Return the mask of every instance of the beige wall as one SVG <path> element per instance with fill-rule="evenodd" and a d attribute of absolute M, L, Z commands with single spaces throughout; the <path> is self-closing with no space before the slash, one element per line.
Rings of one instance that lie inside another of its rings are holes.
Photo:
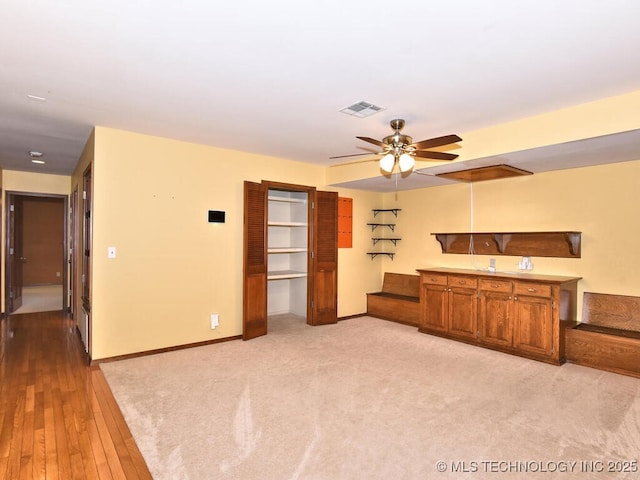
<path fill-rule="evenodd" d="M 582 232 L 582 257 L 578 259 L 544 258 L 533 257 L 534 273 L 580 276 L 579 291 L 580 299 L 584 291 L 630 295 L 640 295 L 640 254 L 635 250 L 640 236 L 640 222 L 638 218 L 637 194 L 640 190 L 640 160 L 630 162 L 544 173 L 525 177 L 468 184 L 460 184 L 398 193 L 397 201 L 391 193 L 385 196 L 385 207 L 397 206 L 402 208 L 398 222 L 398 229 L 403 239 L 398 246 L 396 258 L 393 262 L 384 259 L 384 269 L 413 274 L 416 268 L 438 266 L 487 269 L 490 257 L 442 254 L 440 245 L 430 233 L 441 232 L 466 232 L 471 230 L 471 193 L 473 189 L 473 230 L 477 232 L 510 231 L 559 231 L 570 230 Z M 520 257 L 498 256 L 496 262 L 498 270 L 517 271 Z"/>
<path fill-rule="evenodd" d="M 291 161 L 191 144 L 167 139 L 96 127 L 93 161 L 93 194 L 92 355 L 95 359 L 237 335 L 242 333 L 243 182 L 269 180 L 324 188 L 325 168 Z M 374 279 L 381 266 L 369 264 L 366 256 L 341 250 L 339 260 L 339 315 L 362 313 L 365 309 L 364 290 L 370 282 L 362 282 L 362 271 L 371 271 Z M 354 198 L 357 226 L 365 224 L 359 216 L 374 206 L 376 195 L 356 191 L 347 193 Z M 226 224 L 212 224 L 207 222 L 208 209 L 226 211 Z M 210 313 L 220 313 L 220 326 L 213 331 L 209 326 Z M 354 244 L 359 245 L 366 241 L 361 226 L 354 235 Z M 107 259 L 108 246 L 117 247 L 117 259 Z M 78 169 L 73 182 L 80 178 Z"/>
<path fill-rule="evenodd" d="M 343 317 L 365 312 L 366 292 L 379 289 L 384 271 L 414 273 L 416 268 L 431 266 L 486 267 L 489 258 L 443 255 L 430 233 L 438 231 L 466 231 L 470 229 L 471 186 L 464 184 L 387 194 L 332 188 L 325 185 L 358 174 L 356 167 L 345 167 L 350 173 L 344 178 L 340 170 L 247 153 L 225 150 L 96 126 L 70 181 L 16 172 L 4 172 L 3 188 L 21 191 L 50 191 L 67 194 L 82 183 L 82 173 L 91 163 L 94 181 L 93 203 L 92 356 L 96 359 L 238 335 L 242 333 L 242 246 L 243 180 L 266 180 L 316 186 L 354 199 L 353 249 L 339 249 L 338 314 Z M 640 172 L 640 161 L 480 183 L 473 186 L 474 230 L 578 230 L 583 232 L 582 259 L 533 259 L 536 273 L 583 276 L 580 290 L 640 295 L 640 285 L 635 275 L 640 259 L 632 247 L 638 232 L 634 206 Z M 636 93 L 465 134 L 466 156 L 492 154 L 624 129 L 639 128 L 636 112 L 640 96 Z M 364 253 L 371 248 L 371 208 L 400 206 L 397 233 L 401 238 L 394 261 L 382 256 L 372 260 Z M 226 224 L 208 224 L 206 214 L 209 209 L 226 210 Z M 517 257 L 498 257 L 498 269 L 514 270 Z M 220 327 L 209 329 L 209 314 L 220 313 Z M 117 247 L 117 259 L 106 259 L 108 246 Z"/>

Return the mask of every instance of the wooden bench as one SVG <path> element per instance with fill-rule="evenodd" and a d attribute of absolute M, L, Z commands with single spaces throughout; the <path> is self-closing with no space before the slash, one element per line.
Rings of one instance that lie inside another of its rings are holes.
<path fill-rule="evenodd" d="M 583 298 L 583 314 L 582 323 L 565 331 L 565 352 L 567 361 L 577 364 L 640 378 L 640 297 L 604 294 L 585 292 Z"/>
<path fill-rule="evenodd" d="M 386 272 L 384 275 L 382 289 L 381 291 L 367 294 L 367 314 L 376 317 L 418 327 L 419 323 L 419 276 L 415 275 L 392 273 Z"/>

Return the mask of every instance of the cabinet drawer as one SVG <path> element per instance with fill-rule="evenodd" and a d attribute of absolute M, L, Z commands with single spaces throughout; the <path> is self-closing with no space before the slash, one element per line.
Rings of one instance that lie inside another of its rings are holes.
<path fill-rule="evenodd" d="M 542 284 L 530 283 L 526 283 L 516 282 L 514 288 L 514 293 L 517 295 L 526 295 L 544 297 L 551 297 L 551 286 Z"/>
<path fill-rule="evenodd" d="M 512 282 L 508 281 L 500 280 L 495 280 L 481 279 L 479 282 L 479 289 L 481 290 L 502 292 L 507 293 L 511 293 L 512 289 Z"/>
<path fill-rule="evenodd" d="M 430 273 L 423 273 L 421 276 L 421 280 L 423 284 L 443 285 L 447 285 L 447 275 Z"/>
<path fill-rule="evenodd" d="M 448 286 L 452 287 L 453 286 L 457 287 L 472 288 L 477 288 L 478 282 L 477 278 L 464 277 L 452 276 L 448 276 Z"/>

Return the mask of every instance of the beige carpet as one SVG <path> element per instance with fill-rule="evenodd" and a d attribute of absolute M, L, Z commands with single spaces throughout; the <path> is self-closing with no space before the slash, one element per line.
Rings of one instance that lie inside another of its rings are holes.
<path fill-rule="evenodd" d="M 640 460 L 640 380 L 574 365 L 553 366 L 423 334 L 410 327 L 364 316 L 323 327 L 309 327 L 301 321 L 283 318 L 270 322 L 268 336 L 253 340 L 232 342 L 109 363 L 101 366 L 155 479 L 386 479 L 515 478 L 639 478 L 631 462 Z M 607 473 L 609 467 L 630 472 Z"/>

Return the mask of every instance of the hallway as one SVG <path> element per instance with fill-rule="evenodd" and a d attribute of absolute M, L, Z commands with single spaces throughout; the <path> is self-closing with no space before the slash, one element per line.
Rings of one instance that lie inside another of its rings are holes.
<path fill-rule="evenodd" d="M 0 327 L 0 478 L 96 479 L 149 479 L 151 476 L 100 369 L 86 365 L 79 338 L 71 320 L 60 311 L 13 315 L 1 320 Z"/>

